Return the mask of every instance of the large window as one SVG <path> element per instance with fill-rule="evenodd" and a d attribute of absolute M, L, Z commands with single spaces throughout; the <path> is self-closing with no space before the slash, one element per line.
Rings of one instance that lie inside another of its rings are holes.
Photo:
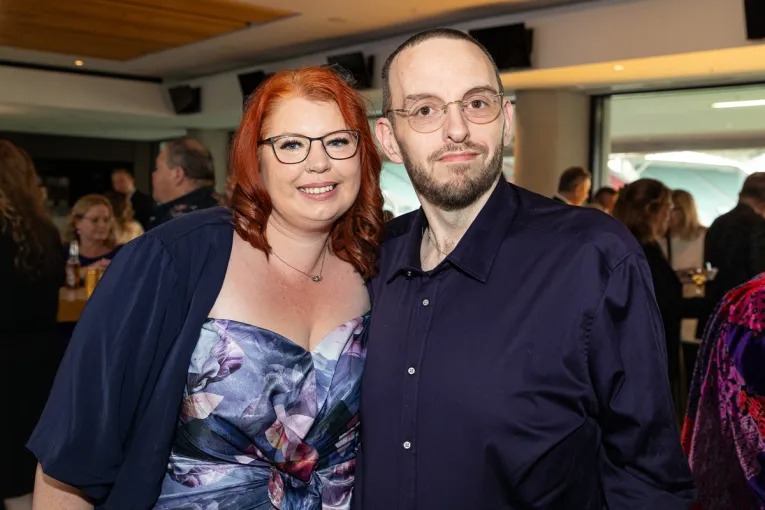
<path fill-rule="evenodd" d="M 639 178 L 647 177 L 659 180 L 672 189 L 684 189 L 695 197 L 701 222 L 707 226 L 718 216 L 734 207 L 743 181 L 751 172 L 765 171 L 765 107 L 756 105 L 765 102 L 765 86 L 756 86 L 713 88 L 679 91 L 619 95 L 611 97 L 610 138 L 611 149 L 607 165 L 607 184 L 618 188 Z"/>
<path fill-rule="evenodd" d="M 730 210 L 735 206 L 740 188 L 746 176 L 755 169 L 751 161 L 756 161 L 765 154 L 765 150 L 711 151 L 696 151 L 665 152 L 653 153 L 612 153 L 609 159 L 609 184 L 617 188 L 638 178 L 651 178 L 659 180 L 672 189 L 684 189 L 694 196 L 702 224 L 709 225 L 717 216 Z M 720 151 L 727 155 L 722 156 Z"/>

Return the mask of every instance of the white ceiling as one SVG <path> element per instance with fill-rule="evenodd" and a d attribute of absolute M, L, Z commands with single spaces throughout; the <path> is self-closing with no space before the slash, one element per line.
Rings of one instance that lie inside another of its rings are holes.
<path fill-rule="evenodd" d="M 186 79 L 300 56 L 415 31 L 421 28 L 556 6 L 579 4 L 594 0 L 391 0 L 382 2 L 370 0 L 239 0 L 260 6 L 295 11 L 297 15 L 186 46 L 153 54 L 125 62 L 94 59 L 86 59 L 85 69 L 99 71 L 160 77 L 170 79 Z M 0 46 L 0 60 L 33 64 L 74 68 L 73 61 L 82 57 L 19 49 Z"/>
<path fill-rule="evenodd" d="M 696 148 L 765 147 L 765 107 L 755 107 L 716 109 L 710 106 L 716 102 L 765 99 L 765 84 L 759 85 L 681 90 L 666 92 L 643 93 L 614 96 L 611 101 L 610 131 L 613 143 L 621 146 L 620 152 L 664 149 L 673 150 Z"/>

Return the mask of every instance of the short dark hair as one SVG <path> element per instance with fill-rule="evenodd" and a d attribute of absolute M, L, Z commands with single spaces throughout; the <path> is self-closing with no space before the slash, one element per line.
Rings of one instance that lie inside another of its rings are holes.
<path fill-rule="evenodd" d="M 749 175 L 745 180 L 739 195 L 741 197 L 746 197 L 754 199 L 761 202 L 765 202 L 765 172 L 756 172 Z"/>
<path fill-rule="evenodd" d="M 616 196 L 619 192 L 617 190 L 611 187 L 607 186 L 603 186 L 597 190 L 592 199 L 596 202 L 607 196 L 610 197 Z"/>
<path fill-rule="evenodd" d="M 394 61 L 399 54 L 406 49 L 413 47 L 425 41 L 438 38 L 460 40 L 466 41 L 475 45 L 483 52 L 491 65 L 496 76 L 498 87 L 500 94 L 504 92 L 498 68 L 493 58 L 486 48 L 474 38 L 468 34 L 458 30 L 447 28 L 437 28 L 420 32 L 410 37 L 394 50 L 386 60 L 382 68 L 381 79 L 382 77 L 382 115 L 386 116 L 391 107 L 390 82 L 390 69 Z"/>
<path fill-rule="evenodd" d="M 125 194 L 115 191 L 107 191 L 104 195 L 109 201 L 111 205 L 114 218 L 120 228 L 125 228 L 126 225 L 134 219 L 134 213 L 131 202 Z"/>
<path fill-rule="evenodd" d="M 213 160 L 210 151 L 200 142 L 194 138 L 184 137 L 165 141 L 162 145 L 162 149 L 166 148 L 167 164 L 169 168 L 179 167 L 183 169 L 187 178 L 197 181 L 207 181 L 213 184 L 215 179 Z"/>
<path fill-rule="evenodd" d="M 558 192 L 571 192 L 582 182 L 591 178 L 591 173 L 582 167 L 574 166 L 565 170 L 561 175 L 559 179 Z"/>
<path fill-rule="evenodd" d="M 124 173 L 130 176 L 130 177 L 134 178 L 134 175 L 132 171 L 124 167 L 118 167 L 111 170 L 111 175 L 114 175 L 120 173 Z"/>

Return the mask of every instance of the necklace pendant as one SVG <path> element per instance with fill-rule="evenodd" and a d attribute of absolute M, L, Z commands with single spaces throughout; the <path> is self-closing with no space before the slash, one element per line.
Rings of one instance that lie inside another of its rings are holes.
<path fill-rule="evenodd" d="M 322 276 L 320 275 L 315 275 L 311 277 L 311 279 L 313 282 L 317 282 L 317 283 L 322 281 Z"/>

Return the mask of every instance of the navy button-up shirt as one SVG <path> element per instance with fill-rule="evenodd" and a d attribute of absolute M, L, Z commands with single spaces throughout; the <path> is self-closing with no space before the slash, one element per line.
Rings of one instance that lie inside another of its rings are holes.
<path fill-rule="evenodd" d="M 695 494 L 689 468 L 682 452 L 669 389 L 661 318 L 653 296 L 650 272 L 639 245 L 623 226 L 600 211 L 563 205 L 500 181 L 482 210 L 452 253 L 432 271 L 421 271 L 420 246 L 426 219 L 420 210 L 393 221 L 382 251 L 379 276 L 370 283 L 373 304 L 362 398 L 362 447 L 354 505 L 363 510 L 481 510 L 485 509 L 656 510 L 689 508 Z"/>

